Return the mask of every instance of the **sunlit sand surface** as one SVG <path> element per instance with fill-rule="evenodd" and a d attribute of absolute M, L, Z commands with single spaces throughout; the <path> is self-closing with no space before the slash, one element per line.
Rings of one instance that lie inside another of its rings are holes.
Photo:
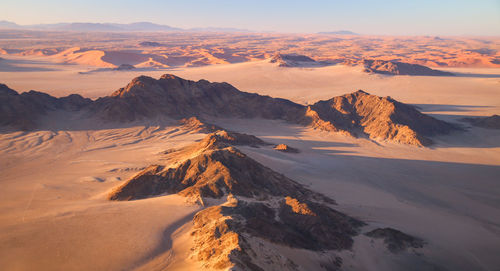
<path fill-rule="evenodd" d="M 4 131 L 0 136 L 1 189 L 0 194 L 0 266 L 6 270 L 164 270 L 194 270 L 199 267 L 189 256 L 189 224 L 194 214 L 202 208 L 175 194 L 128 202 L 113 202 L 106 199 L 107 193 L 148 165 L 158 163 L 163 151 L 187 145 L 205 136 L 180 129 L 175 121 L 166 119 L 111 125 L 93 119 L 79 126 L 72 122 L 72 117 L 55 114 L 43 118 L 44 129 L 28 132 Z M 300 150 L 297 154 L 278 152 L 270 146 L 258 148 L 243 146 L 238 148 L 262 164 L 336 200 L 338 210 L 372 224 L 392 227 L 424 239 L 427 243 L 423 250 L 423 262 L 418 266 L 412 266 L 414 259 L 397 255 L 382 255 L 377 249 L 379 244 L 372 244 L 359 235 L 353 251 L 343 252 L 345 270 L 385 270 L 404 267 L 413 270 L 435 266 L 444 267 L 450 270 L 493 270 L 500 265 L 498 254 L 500 250 L 500 131 L 473 127 L 465 131 L 432 138 L 437 144 L 427 148 L 353 138 L 274 120 L 214 118 L 207 120 L 228 129 L 255 135 L 269 142 L 286 144 Z M 147 75 L 157 78 L 167 72 L 188 79 L 228 82 L 240 90 L 289 99 L 297 103 L 308 104 L 361 89 L 372 94 L 392 97 L 401 102 L 417 105 L 421 111 L 438 118 L 469 127 L 458 119 L 467 116 L 485 116 L 500 113 L 500 70 L 482 60 L 473 68 L 449 67 L 439 69 L 458 73 L 456 77 L 390 76 L 363 73 L 362 67 L 341 65 L 313 68 L 281 68 L 251 54 L 252 61 L 242 62 L 232 56 L 209 60 L 222 64 L 197 67 L 167 67 L 129 71 L 105 71 L 82 73 L 108 65 L 96 61 L 97 52 L 86 52 L 84 57 L 76 57 L 74 51 L 60 64 L 63 53 L 48 55 L 40 53 L 0 55 L 0 82 L 18 91 L 38 90 L 58 97 L 74 93 L 95 99 L 126 85 L 134 76 Z M 298 263 L 306 267 L 310 264 L 300 250 L 280 248 L 289 255 L 295 255 Z M 112 58 L 143 59 L 114 54 L 106 55 Z M 419 56 L 404 55 L 402 59 L 411 59 Z M 316 38 L 328 42 L 329 37 Z"/>

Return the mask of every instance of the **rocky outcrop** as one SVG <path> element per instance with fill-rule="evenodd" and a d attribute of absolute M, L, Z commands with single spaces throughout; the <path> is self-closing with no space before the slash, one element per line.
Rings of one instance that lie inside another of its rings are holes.
<path fill-rule="evenodd" d="M 286 54 L 278 53 L 272 57 L 269 61 L 271 63 L 275 63 L 280 67 L 306 67 L 323 66 L 327 64 L 322 62 L 317 62 L 317 61 L 309 57 L 304 55 L 294 54 Z"/>
<path fill-rule="evenodd" d="M 270 145 L 270 143 L 268 143 L 253 135 L 235 132 L 224 130 L 219 130 L 213 135 L 217 138 L 216 141 L 217 141 L 237 146 L 240 145 L 245 145 L 258 148 L 257 147 L 261 146 Z"/>
<path fill-rule="evenodd" d="M 368 73 L 375 73 L 393 75 L 407 75 L 430 76 L 454 76 L 453 73 L 436 70 L 420 65 L 416 64 L 412 64 L 394 61 L 374 60 L 370 60 L 366 59 L 359 62 L 365 67 L 364 71 Z"/>
<path fill-rule="evenodd" d="M 279 144 L 274 146 L 274 149 L 278 151 L 292 153 L 298 153 L 301 152 L 297 149 L 289 146 L 285 144 Z"/>
<path fill-rule="evenodd" d="M 491 115 L 493 116 L 485 117 L 474 117 L 464 118 L 461 120 L 470 123 L 471 125 L 483 128 L 490 129 L 500 129 L 500 116 L 498 115 Z"/>
<path fill-rule="evenodd" d="M 216 138 L 216 141 L 225 143 L 236 146 L 241 145 L 245 145 L 257 148 L 260 146 L 270 145 L 270 144 L 253 135 L 245 134 L 227 130 L 219 126 L 207 123 L 203 121 L 196 117 L 190 117 L 192 118 L 182 119 L 179 122 L 182 128 L 191 132 L 195 132 L 202 133 L 211 134 L 212 137 Z"/>
<path fill-rule="evenodd" d="M 274 269 L 299 270 L 294 260 L 270 248 L 266 248 L 266 243 L 315 252 L 336 251 L 352 248 L 353 238 L 364 223 L 337 211 L 332 208 L 335 203 L 332 199 L 313 191 L 277 172 L 260 164 L 228 144 L 232 142 L 239 142 L 238 135 L 228 137 L 214 133 L 208 135 L 202 140 L 174 153 L 170 153 L 171 159 L 168 166 L 152 165 L 129 180 L 109 195 L 110 200 L 130 200 L 165 194 L 176 193 L 203 204 L 208 198 L 227 199 L 225 203 L 208 207 L 194 215 L 192 233 L 194 245 L 191 250 L 193 258 L 200 262 L 203 269 L 212 269 L 221 270 L 231 268 L 246 270 L 270 270 Z M 334 266 L 340 265 L 341 261 L 336 261 Z"/>
<path fill-rule="evenodd" d="M 58 99 L 43 93 L 33 92 L 21 95 L 22 99 L 35 106 L 22 109 L 24 105 L 15 102 L 11 104 L 6 98 L 2 100 L 3 110 L 18 111 L 34 110 L 30 116 L 35 116 L 46 108 L 65 108 L 70 107 L 76 110 L 86 110 L 88 117 L 97 117 L 110 122 L 127 122 L 164 116 L 176 119 L 186 119 L 181 125 L 208 132 L 219 130 L 215 126 L 207 125 L 203 128 L 193 120 L 188 119 L 192 117 L 199 119 L 205 117 L 214 118 L 258 118 L 287 121 L 291 123 L 304 125 L 323 130 L 342 133 L 351 136 L 364 136 L 378 140 L 388 140 L 406 144 L 422 146 L 431 144 L 430 136 L 448 133 L 457 129 L 454 125 L 436 119 L 421 113 L 412 106 L 398 102 L 388 97 L 380 97 L 361 91 L 337 97 L 308 106 L 297 104 L 288 100 L 239 91 L 228 83 L 212 83 L 205 80 L 191 81 L 167 74 L 157 80 L 143 75 L 134 79 L 126 86 L 108 96 L 100 98 L 93 102 L 76 95 Z M 27 127 L 35 124 L 36 118 L 25 117 L 19 119 L 28 122 Z M 3 126 L 11 122 L 16 118 L 8 117 L 10 121 L 2 121 Z M 4 92 L 5 97 L 16 96 L 8 94 L 13 90 Z M 19 110 L 14 108 L 20 106 Z"/>
<path fill-rule="evenodd" d="M 135 66 L 128 64 L 122 64 L 117 67 L 112 69 L 118 71 L 131 70 L 135 69 Z"/>
<path fill-rule="evenodd" d="M 146 76 L 141 76 L 134 79 L 124 88 L 119 89 L 109 96 L 96 100 L 92 106 L 91 110 L 96 115 L 110 121 L 129 121 L 153 117 L 159 115 L 165 115 L 176 118 L 182 118 L 194 116 L 200 117 L 205 115 L 217 117 L 251 118 L 284 119 L 290 115 L 297 114 L 304 107 L 287 100 L 240 91 L 226 83 L 212 83 L 205 80 L 195 81 L 186 80 L 167 73 L 157 80 Z"/>
<path fill-rule="evenodd" d="M 3 84 L 0 84 L 0 126 L 8 126 L 14 129 L 29 130 L 36 128 L 38 119 L 50 111 L 59 110 L 77 111 L 93 102 L 89 99 L 86 99 L 79 95 L 75 94 L 60 98 L 57 98 L 44 93 L 31 90 L 31 91 L 20 94 Z"/>
<path fill-rule="evenodd" d="M 378 228 L 365 234 L 370 237 L 378 239 L 383 239 L 385 244 L 390 252 L 396 253 L 407 250 L 413 248 L 422 248 L 426 242 L 418 238 L 409 235 L 397 230 L 390 228 Z"/>
<path fill-rule="evenodd" d="M 222 127 L 204 122 L 199 118 L 195 117 L 191 117 L 189 118 L 184 118 L 180 120 L 179 119 L 179 123 L 183 129 L 187 130 L 193 133 L 212 133 L 220 130 L 224 130 Z"/>
<path fill-rule="evenodd" d="M 413 106 L 401 103 L 389 97 L 379 97 L 360 90 L 359 91 L 341 96 L 335 97 L 329 100 L 320 101 L 308 107 L 302 123 L 323 130 L 338 132 L 354 136 L 366 136 L 373 139 L 389 140 L 401 143 L 420 146 L 430 145 L 432 142 L 429 137 L 434 135 L 445 134 L 458 129 L 456 126 L 421 113 Z"/>
<path fill-rule="evenodd" d="M 193 116 L 204 116 L 221 117 L 280 119 L 293 123 L 298 123 L 319 129 L 341 133 L 352 136 L 366 136 L 373 139 L 389 140 L 405 144 L 423 146 L 431 144 L 430 136 L 449 133 L 457 128 L 452 125 L 421 113 L 412 106 L 398 102 L 388 97 L 384 98 L 372 95 L 362 91 L 336 97 L 326 101 L 321 101 L 307 107 L 282 99 L 278 99 L 239 91 L 227 83 L 213 83 L 203 80 L 197 82 L 186 80 L 170 75 L 164 75 L 158 80 L 147 77 L 139 77 L 133 80 L 128 86 L 117 91 L 110 96 L 97 100 L 93 106 L 92 111 L 107 119 L 123 121 L 132 120 L 154 116 L 160 114 L 176 117 Z"/>
<path fill-rule="evenodd" d="M 195 199 L 208 198 L 220 198 L 229 194 L 246 197 L 262 199 L 277 196 L 289 196 L 300 199 L 307 198 L 315 198 L 332 203 L 334 202 L 320 194 L 312 192 L 289 178 L 270 169 L 252 159 L 230 145 L 234 144 L 238 145 L 253 143 L 254 139 L 247 135 L 235 133 L 228 134 L 224 132 L 210 134 L 201 141 L 170 154 L 174 160 L 168 165 L 152 165 L 139 173 L 110 194 L 108 199 L 115 200 L 128 200 L 139 199 L 157 195 L 174 193 Z"/>
<path fill-rule="evenodd" d="M 196 214 L 194 218 L 193 235 L 195 241 L 194 258 L 203 263 L 204 268 L 222 269 L 231 267 L 243 270 L 269 270 L 273 269 L 290 270 L 299 270 L 293 260 L 271 249 L 265 250 L 265 245 L 262 240 L 288 247 L 313 251 L 340 250 L 351 248 L 353 241 L 351 237 L 358 234 L 358 229 L 364 223 L 338 212 L 323 204 L 304 201 L 304 202 L 288 197 L 271 201 L 260 201 L 256 202 L 243 200 L 230 197 L 226 204 L 210 207 Z"/>

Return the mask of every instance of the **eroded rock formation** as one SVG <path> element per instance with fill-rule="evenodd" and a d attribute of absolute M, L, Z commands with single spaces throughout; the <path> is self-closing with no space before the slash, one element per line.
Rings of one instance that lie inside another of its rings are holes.
<path fill-rule="evenodd" d="M 431 144 L 430 136 L 448 133 L 459 128 L 453 125 L 421 113 L 415 107 L 398 102 L 389 97 L 380 97 L 360 91 L 340 96 L 308 106 L 297 104 L 285 99 L 274 98 L 240 91 L 226 83 L 212 83 L 205 80 L 193 81 L 183 79 L 167 73 L 157 80 L 143 75 L 134 79 L 126 86 L 109 95 L 93 101 L 74 95 L 58 99 L 46 94 L 32 91 L 27 93 L 19 94 L 3 85 L 1 95 L 2 110 L 5 112 L 0 119 L 2 125 L 30 127 L 36 125 L 37 116 L 49 110 L 61 109 L 70 110 L 85 110 L 88 117 L 96 117 L 109 122 L 127 122 L 164 116 L 176 119 L 184 119 L 181 124 L 185 126 L 198 126 L 199 131 L 212 132 L 220 128 L 212 125 L 202 127 L 196 120 L 204 117 L 217 118 L 259 118 L 284 121 L 348 135 L 366 137 L 379 140 L 388 140 L 406 144 L 422 146 Z"/>
<path fill-rule="evenodd" d="M 152 165 L 127 181 L 108 196 L 112 200 L 130 200 L 165 194 L 178 194 L 202 203 L 210 198 L 221 199 L 228 198 L 225 203 L 205 208 L 194 216 L 192 232 L 194 244 L 191 255 L 206 269 L 216 269 L 239 268 L 243 270 L 261 270 L 278 269 L 297 270 L 298 265 L 290 258 L 279 252 L 264 248 L 267 242 L 271 244 L 316 252 L 325 251 L 337 251 L 351 248 L 353 243 L 352 237 L 358 234 L 360 228 L 364 223 L 332 209 L 335 204 L 333 200 L 319 193 L 313 191 L 279 173 L 262 165 L 230 145 L 235 142 L 239 142 L 238 133 L 232 135 L 229 140 L 223 135 L 211 133 L 203 140 L 170 154 L 173 158 L 167 166 Z M 340 265 L 337 260 L 333 266 Z"/>
<path fill-rule="evenodd" d="M 429 76 L 454 76 L 453 73 L 437 70 L 432 69 L 422 65 L 405 63 L 396 61 L 372 60 L 365 59 L 360 62 L 365 68 L 365 72 L 371 73 L 375 73 L 393 75 L 406 75 Z"/>
<path fill-rule="evenodd" d="M 66 97 L 58 98 L 49 95 L 45 93 L 34 91 L 25 92 L 20 94 L 3 84 L 0 84 L 0 126 L 8 126 L 15 129 L 26 130 L 37 128 L 37 122 L 40 116 L 44 115 L 51 111 L 60 110 L 76 111 L 81 109 L 90 104 L 92 101 L 76 94 L 72 94 Z"/>
<path fill-rule="evenodd" d="M 381 97 L 369 94 L 360 90 L 353 93 L 335 97 L 329 100 L 320 101 L 308 107 L 305 115 L 304 122 L 316 128 L 329 131 L 339 132 L 354 136 L 360 136 L 364 135 L 374 139 L 389 140 L 401 143 L 421 146 L 430 145 L 432 142 L 430 136 L 442 134 L 446 134 L 458 129 L 456 126 L 421 113 L 413 106 L 401 103 L 389 97 Z"/>

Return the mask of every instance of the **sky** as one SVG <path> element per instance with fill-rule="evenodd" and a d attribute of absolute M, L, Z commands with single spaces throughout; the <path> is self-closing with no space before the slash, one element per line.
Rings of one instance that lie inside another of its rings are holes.
<path fill-rule="evenodd" d="M 184 28 L 201 27 L 226 27 L 246 29 L 257 31 L 267 31 L 293 33 L 309 33 L 342 30 L 348 30 L 362 34 L 401 35 L 489 35 L 500 36 L 500 0 L 421 0 L 417 1 L 391 0 L 311 0 L 304 1 L 288 0 L 158 0 L 144 0 L 138 1 L 122 0 L 1 0 L 0 19 L 22 24 L 57 23 L 62 22 L 127 23 L 144 21 Z"/>

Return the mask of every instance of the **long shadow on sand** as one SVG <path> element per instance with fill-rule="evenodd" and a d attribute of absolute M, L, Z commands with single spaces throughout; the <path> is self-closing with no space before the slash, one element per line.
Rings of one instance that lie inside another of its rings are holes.
<path fill-rule="evenodd" d="M 493 106 L 486 106 L 466 105 L 462 105 L 440 104 L 414 104 L 412 105 L 416 106 L 419 111 L 428 112 L 466 112 L 475 111 L 483 109 L 493 108 Z"/>
<path fill-rule="evenodd" d="M 450 212 L 471 217 L 473 217 L 500 232 L 500 215 L 491 215 L 494 210 L 500 211 L 500 166 L 457 162 L 374 157 L 359 155 L 352 151 L 318 149 L 318 147 L 349 147 L 349 144 L 326 143 L 322 142 L 291 139 L 286 143 L 300 148 L 304 155 L 288 154 L 278 157 L 293 161 L 307 169 L 307 174 L 311 174 L 327 183 L 334 182 L 339 184 L 346 183 L 356 183 L 369 186 L 396 196 L 399 200 L 412 202 L 426 206 L 431 205 Z M 283 163 L 283 169 L 296 172 L 296 167 Z M 474 206 L 482 206 L 482 211 L 478 212 L 469 206 L 470 202 L 474 202 Z M 297 181 L 302 181 L 306 184 L 310 184 L 306 177 L 299 177 Z M 257 151 L 257 153 L 265 154 L 266 152 Z M 299 176 L 305 176 L 303 171 Z M 328 191 L 322 191 L 328 195 Z"/>
<path fill-rule="evenodd" d="M 458 77 L 465 77 L 482 78 L 500 78 L 500 74 L 488 74 L 470 73 L 458 73 L 454 72 L 455 76 Z"/>
<path fill-rule="evenodd" d="M 431 148 L 449 148 L 453 147 L 464 148 L 493 148 L 500 147 L 500 129 L 490 129 L 473 126 L 468 123 L 463 121 L 464 118 L 475 117 L 479 116 L 467 115 L 443 114 L 427 114 L 437 118 L 455 124 L 463 130 L 455 131 L 449 134 L 431 137 L 436 144 L 429 146 Z"/>
<path fill-rule="evenodd" d="M 500 231 L 500 215 L 492 215 L 500 210 L 500 170 L 500 166 L 464 163 L 403 159 L 397 159 L 348 155 L 334 155 L 334 160 L 338 161 L 343 164 L 356 165 L 356 169 L 336 172 L 336 179 L 340 176 L 345 179 L 373 187 L 380 190 L 388 192 L 403 201 L 409 201 L 426 206 L 431 205 L 450 212 L 474 218 L 499 231 Z M 474 206 L 482 206 L 479 212 L 471 207 L 470 202 L 474 202 Z"/>
<path fill-rule="evenodd" d="M 0 58 L 0 72 L 28 72 L 53 71 L 57 71 L 58 69 L 51 68 L 41 67 L 41 65 L 54 64 L 42 61 L 32 60 L 29 61 L 20 59 L 10 59 Z"/>

